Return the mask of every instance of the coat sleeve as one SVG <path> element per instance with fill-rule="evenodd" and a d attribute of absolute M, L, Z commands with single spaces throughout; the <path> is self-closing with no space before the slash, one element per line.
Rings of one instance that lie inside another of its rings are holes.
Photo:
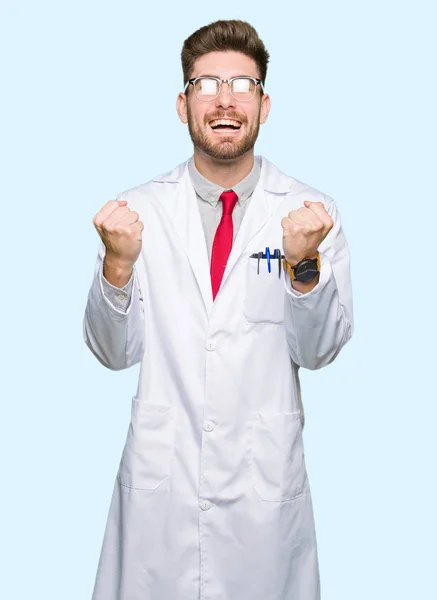
<path fill-rule="evenodd" d="M 100 244 L 93 280 L 89 291 L 83 323 L 83 331 L 85 343 L 96 357 L 103 365 L 112 370 L 120 370 L 128 368 L 141 361 L 144 351 L 145 342 L 143 297 L 139 284 L 135 265 L 134 264 L 132 293 L 128 307 L 124 310 L 116 307 L 104 293 L 103 280 L 103 261 L 105 254 L 104 244 Z"/>
<path fill-rule="evenodd" d="M 320 282 L 307 294 L 302 294 L 292 288 L 291 281 L 287 272 L 285 276 L 285 315 L 284 319 L 287 343 L 292 360 L 301 367 L 313 370 L 321 368 L 331 363 L 351 337 L 353 332 L 353 309 L 349 254 L 348 245 L 341 226 L 339 213 L 332 198 L 324 197 L 325 208 L 334 221 L 333 227 L 319 248 L 321 260 Z"/>

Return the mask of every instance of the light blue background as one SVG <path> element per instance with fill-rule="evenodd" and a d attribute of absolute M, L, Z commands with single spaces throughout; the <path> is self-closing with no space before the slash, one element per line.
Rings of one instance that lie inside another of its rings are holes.
<path fill-rule="evenodd" d="M 435 364 L 436 104 L 436 71 L 435 16 L 431 1 L 370 1 L 242 2 L 225 5 L 197 0 L 176 3 L 71 1 L 3 2 L 0 11 L 1 65 L 1 313 L 1 561 L 0 596 L 5 599 L 84 600 L 90 598 L 113 484 L 128 425 L 131 397 L 136 391 L 138 368 L 116 373 L 103 369 L 82 341 L 82 318 L 99 242 L 91 220 L 102 205 L 117 194 L 175 166 L 192 154 L 188 132 L 175 115 L 175 99 L 183 84 L 179 58 L 183 40 L 197 28 L 219 18 L 242 18 L 254 24 L 272 56 L 266 84 L 274 107 L 255 148 L 283 170 L 336 198 L 351 251 L 356 335 L 334 364 L 318 372 L 301 373 L 306 414 L 305 444 L 318 534 L 323 600 L 436 599 L 436 409 Z"/>

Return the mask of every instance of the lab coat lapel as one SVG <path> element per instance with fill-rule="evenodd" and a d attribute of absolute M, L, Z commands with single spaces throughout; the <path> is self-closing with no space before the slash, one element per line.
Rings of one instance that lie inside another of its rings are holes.
<path fill-rule="evenodd" d="M 182 250 L 186 253 L 199 288 L 207 314 L 209 314 L 213 302 L 209 263 L 205 238 L 196 196 L 189 174 L 187 162 L 176 169 L 170 174 L 159 178 L 160 182 L 172 185 L 171 193 L 165 195 L 165 207 L 180 239 Z"/>

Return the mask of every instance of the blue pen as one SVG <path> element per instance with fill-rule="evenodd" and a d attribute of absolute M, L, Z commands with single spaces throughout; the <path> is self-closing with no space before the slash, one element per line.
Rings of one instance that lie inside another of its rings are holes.
<path fill-rule="evenodd" d="M 268 267 L 268 272 L 271 273 L 271 268 L 270 255 L 270 251 L 269 247 L 266 247 L 266 255 Z"/>

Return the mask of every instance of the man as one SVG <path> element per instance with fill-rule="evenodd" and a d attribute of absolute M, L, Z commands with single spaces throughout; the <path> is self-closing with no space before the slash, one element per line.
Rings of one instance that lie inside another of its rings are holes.
<path fill-rule="evenodd" d="M 176 101 L 179 118 L 188 125 L 194 148 L 194 157 L 177 168 L 108 202 L 93 219 L 102 241 L 84 318 L 85 341 L 97 358 L 110 369 L 123 369 L 142 361 L 138 390 L 132 402 L 132 418 L 115 486 L 92 600 L 317 600 L 320 596 L 317 553 L 310 489 L 305 466 L 302 436 L 304 418 L 298 374 L 299 368 L 318 369 L 333 361 L 352 334 L 352 305 L 348 248 L 333 199 L 282 173 L 253 151 L 259 128 L 269 115 L 270 100 L 264 89 L 269 54 L 252 26 L 240 21 L 218 21 L 200 29 L 185 41 L 182 54 L 185 88 Z"/>

